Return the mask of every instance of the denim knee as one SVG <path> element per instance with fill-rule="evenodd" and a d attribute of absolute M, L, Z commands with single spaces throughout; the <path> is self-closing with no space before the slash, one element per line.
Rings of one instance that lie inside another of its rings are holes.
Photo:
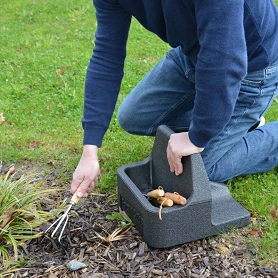
<path fill-rule="evenodd" d="M 135 110 L 130 109 L 124 104 L 119 107 L 118 112 L 118 122 L 121 127 L 127 132 L 131 134 L 138 135 L 148 136 L 153 135 L 150 131 L 150 127 L 148 122 L 144 118 L 142 114 L 138 113 L 137 114 Z"/>
<path fill-rule="evenodd" d="M 127 111 L 122 111 L 121 106 L 120 106 L 118 110 L 118 114 L 117 117 L 119 125 L 126 131 L 130 130 L 129 129 L 129 123 L 128 119 L 129 117 L 128 113 L 124 113 Z"/>
<path fill-rule="evenodd" d="M 134 116 L 135 111 L 133 112 L 128 109 L 123 109 L 121 105 L 118 110 L 118 122 L 121 127 L 127 132 L 133 134 L 138 134 L 137 130 L 138 128 L 138 123 L 136 123 Z"/>
<path fill-rule="evenodd" d="M 215 182 L 224 182 L 232 178 L 227 176 L 227 173 L 223 172 L 221 167 L 218 167 L 217 163 L 209 169 L 206 169 L 208 177 L 209 180 Z"/>

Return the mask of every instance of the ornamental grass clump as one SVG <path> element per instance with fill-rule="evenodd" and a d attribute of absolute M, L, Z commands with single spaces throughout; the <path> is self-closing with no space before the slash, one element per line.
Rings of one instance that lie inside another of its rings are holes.
<path fill-rule="evenodd" d="M 33 177 L 28 177 L 22 176 L 18 179 L 14 179 L 9 173 L 4 176 L 0 177 L 0 269 L 4 267 L 8 267 L 12 261 L 17 262 L 19 257 L 18 254 L 18 247 L 25 242 L 29 240 L 40 236 L 42 232 L 41 233 L 38 227 L 53 217 L 53 214 L 49 212 L 43 211 L 40 203 L 40 199 L 45 197 L 53 191 L 53 189 L 41 189 L 41 183 L 37 183 Z"/>

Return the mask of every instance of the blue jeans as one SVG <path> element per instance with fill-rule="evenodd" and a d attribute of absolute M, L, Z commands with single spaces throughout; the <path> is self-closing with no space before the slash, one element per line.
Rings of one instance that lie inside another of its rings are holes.
<path fill-rule="evenodd" d="M 255 125 L 269 108 L 278 93 L 278 62 L 266 68 L 249 74 L 242 80 L 240 92 L 232 118 L 223 131 L 211 140 L 201 154 L 210 180 L 221 182 L 225 181 L 236 176 L 267 171 L 275 167 L 278 163 L 278 120 L 248 132 L 250 128 Z M 157 64 L 131 92 L 119 107 L 118 114 L 119 124 L 129 133 L 141 135 L 154 135 L 158 126 L 164 124 L 176 132 L 188 131 L 191 122 L 195 93 L 195 71 L 194 67 L 182 52 L 180 48 L 176 48 L 169 51 L 166 56 Z"/>

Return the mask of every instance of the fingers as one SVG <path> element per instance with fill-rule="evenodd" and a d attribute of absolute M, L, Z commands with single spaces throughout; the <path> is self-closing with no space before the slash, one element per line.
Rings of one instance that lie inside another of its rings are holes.
<path fill-rule="evenodd" d="M 169 145 L 167 147 L 166 153 L 167 151 L 167 159 L 170 167 L 170 171 L 173 172 L 174 172 L 174 166 L 172 161 L 172 157 L 171 157 Z"/>
<path fill-rule="evenodd" d="M 98 179 L 98 175 L 94 180 L 90 179 L 85 179 L 82 181 L 81 181 L 77 179 L 73 178 L 71 188 L 71 193 L 75 193 L 76 191 L 78 198 L 87 197 L 88 195 L 88 191 L 93 190 L 95 187 L 95 183 L 96 183 Z"/>
<path fill-rule="evenodd" d="M 74 194 L 79 186 L 82 182 L 82 178 L 81 180 L 75 178 L 73 174 L 73 177 L 71 187 L 71 193 Z"/>
<path fill-rule="evenodd" d="M 99 173 L 98 172 L 97 176 L 93 177 L 90 178 L 85 176 L 84 179 L 79 179 L 74 177 L 74 174 L 73 177 L 71 187 L 71 193 L 77 193 L 77 197 L 82 198 L 82 197 L 86 197 L 88 196 L 88 192 L 89 190 L 93 190 L 95 187 L 95 185 L 98 180 Z"/>
<path fill-rule="evenodd" d="M 88 191 L 93 189 L 95 185 L 93 180 L 92 182 L 90 181 L 83 181 L 79 186 L 76 192 L 77 192 L 77 196 L 80 198 L 89 196 L 88 195 Z"/>
<path fill-rule="evenodd" d="M 173 161 L 173 165 L 175 174 L 178 175 L 182 174 L 183 170 L 183 166 L 181 162 L 181 158 L 175 157 Z"/>
<path fill-rule="evenodd" d="M 87 168 L 81 165 L 80 167 L 78 166 L 73 175 L 73 177 L 71 187 L 71 192 L 72 194 L 76 192 L 79 198 L 86 197 L 88 196 L 88 191 L 93 190 L 95 186 L 95 185 L 98 180 L 100 173 L 99 169 L 95 171 L 93 166 L 88 168 Z"/>
<path fill-rule="evenodd" d="M 181 159 L 179 158 L 175 160 L 174 165 L 174 169 L 175 169 L 174 171 L 176 175 L 178 175 L 182 174 L 183 170 L 183 166 L 181 162 Z"/>
<path fill-rule="evenodd" d="M 174 153 L 168 143 L 167 152 L 167 158 L 170 168 L 170 170 L 171 172 L 175 172 L 176 175 L 180 175 L 183 171 L 183 166 L 181 162 L 181 157 L 177 155 Z"/>
<path fill-rule="evenodd" d="M 203 151 L 205 149 L 196 146 L 191 142 L 189 137 L 188 132 L 183 132 L 179 133 L 176 133 L 171 135 L 169 141 L 168 140 L 167 153 L 167 158 L 169 163 L 170 169 L 171 172 L 175 172 L 176 175 L 180 175 L 183 171 L 183 166 L 181 160 L 183 156 L 188 156 L 195 153 L 199 153 Z"/>

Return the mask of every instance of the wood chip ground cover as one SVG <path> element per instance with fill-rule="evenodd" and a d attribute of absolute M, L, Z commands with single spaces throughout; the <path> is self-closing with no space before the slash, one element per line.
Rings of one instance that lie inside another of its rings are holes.
<path fill-rule="evenodd" d="M 272 268 L 259 266 L 255 258 L 256 251 L 246 247 L 246 237 L 250 231 L 248 227 L 230 232 L 220 236 L 216 236 L 166 249 L 155 249 L 147 245 L 134 227 L 127 231 L 124 239 L 107 244 L 101 240 L 97 234 L 106 237 L 119 227 L 119 222 L 107 220 L 106 216 L 118 212 L 118 204 L 107 195 L 99 194 L 93 194 L 83 201 L 71 212 L 69 222 L 62 239 L 61 244 L 56 239 L 52 239 L 47 235 L 31 240 L 18 249 L 28 262 L 24 268 L 9 277 L 45 277 L 50 278 L 63 277 L 100 278 L 113 277 L 168 277 L 172 278 L 183 277 L 278 277 L 278 271 Z M 70 270 L 66 265 L 73 260 L 83 263 L 87 266 L 77 271 Z M 55 173 L 44 177 L 48 183 L 55 184 Z M 55 202 L 43 203 L 45 210 L 52 210 Z M 40 229 L 45 230 L 50 223 L 46 223 Z M 70 197 L 68 192 L 64 192 L 69 195 L 63 197 Z"/>

